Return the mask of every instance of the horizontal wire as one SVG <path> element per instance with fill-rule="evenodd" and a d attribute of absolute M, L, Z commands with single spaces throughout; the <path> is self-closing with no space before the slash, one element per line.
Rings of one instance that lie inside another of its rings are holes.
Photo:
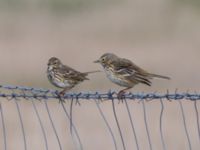
<path fill-rule="evenodd" d="M 37 88 L 21 86 L 5 85 L 0 85 L 0 97 L 11 99 L 23 98 L 28 99 L 60 99 L 59 92 L 58 90 L 47 89 L 41 88 Z M 142 93 L 144 92 L 138 93 L 133 93 L 129 92 L 124 95 L 124 98 L 128 100 L 142 100 L 146 99 L 153 100 L 158 100 L 162 99 L 171 100 L 179 100 L 183 99 L 187 100 L 191 100 L 195 101 L 196 100 L 200 100 L 200 93 L 192 93 L 186 92 L 180 93 L 174 92 L 176 93 L 169 93 L 168 91 L 165 93 L 161 94 L 153 92 L 154 93 Z M 72 98 L 79 99 L 89 99 L 87 100 L 94 99 L 105 99 L 110 100 L 117 99 L 117 93 L 119 92 L 109 90 L 109 91 L 104 93 L 96 92 L 90 92 L 92 91 L 87 92 L 83 92 L 71 93 L 73 92 L 66 93 L 62 99 L 69 99 L 71 100 Z"/>

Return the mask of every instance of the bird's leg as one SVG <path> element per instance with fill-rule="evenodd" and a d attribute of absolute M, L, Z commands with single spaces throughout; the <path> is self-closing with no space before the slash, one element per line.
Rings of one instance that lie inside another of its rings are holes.
<path fill-rule="evenodd" d="M 117 97 L 120 103 L 121 100 L 122 102 L 123 103 L 124 98 L 125 100 L 125 95 L 123 94 L 125 94 L 127 90 L 131 89 L 131 87 L 127 87 L 129 88 L 126 88 L 120 91 L 119 92 L 117 95 Z"/>
<path fill-rule="evenodd" d="M 65 102 L 64 99 L 65 93 L 69 90 L 71 89 L 69 88 L 64 88 L 64 90 L 63 90 L 58 94 L 59 98 L 59 102 Z"/>

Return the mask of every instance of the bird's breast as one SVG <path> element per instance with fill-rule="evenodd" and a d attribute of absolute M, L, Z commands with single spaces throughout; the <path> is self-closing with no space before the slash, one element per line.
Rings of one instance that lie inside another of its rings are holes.
<path fill-rule="evenodd" d="M 127 87 L 132 87 L 133 86 L 132 83 L 125 79 L 126 78 L 114 72 L 114 70 L 106 68 L 105 69 L 106 76 L 108 77 L 109 81 L 110 80 L 114 83 L 120 86 Z"/>
<path fill-rule="evenodd" d="M 56 72 L 56 71 L 50 68 L 48 68 L 47 73 L 48 78 L 51 83 L 55 86 L 61 88 L 72 87 L 72 83 L 71 85 L 70 81 L 66 80 L 63 78 L 57 73 Z"/>

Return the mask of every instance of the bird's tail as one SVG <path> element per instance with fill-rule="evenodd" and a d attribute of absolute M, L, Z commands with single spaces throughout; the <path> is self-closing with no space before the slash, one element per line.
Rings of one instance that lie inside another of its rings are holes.
<path fill-rule="evenodd" d="M 93 73 L 102 72 L 100 70 L 96 70 L 94 71 L 84 72 L 84 74 L 88 74 L 86 75 Z"/>
<path fill-rule="evenodd" d="M 161 75 L 153 74 L 149 73 L 148 75 L 149 77 L 153 77 L 165 79 L 170 80 L 170 77 L 165 76 Z"/>

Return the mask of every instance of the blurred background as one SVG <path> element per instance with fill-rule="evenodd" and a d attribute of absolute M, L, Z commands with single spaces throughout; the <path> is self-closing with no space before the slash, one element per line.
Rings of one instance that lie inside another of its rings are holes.
<path fill-rule="evenodd" d="M 177 87 L 181 91 L 198 91 L 200 88 L 200 71 L 199 67 L 200 45 L 200 1 L 196 0 L 122 0 L 50 0 L 0 0 L 0 66 L 1 70 L 0 79 L 0 84 L 16 85 L 57 89 L 48 82 L 46 75 L 47 62 L 50 57 L 55 56 L 61 59 L 63 63 L 83 72 L 103 68 L 92 62 L 106 52 L 112 52 L 122 57 L 127 58 L 148 71 L 159 74 L 170 76 L 173 79 L 169 81 L 161 80 L 154 80 L 151 88 L 144 85 L 137 85 L 131 92 L 152 92 L 156 91 L 165 93 L 167 89 L 173 93 Z M 94 103 L 92 102 L 83 102 L 81 107 L 75 106 L 74 111 L 74 121 L 79 131 L 85 150 L 109 150 L 113 149 L 112 141 Z M 164 123 L 166 144 L 168 149 L 181 150 L 188 149 L 180 113 L 179 106 L 176 102 L 165 102 L 166 109 Z M 30 102 L 22 100 L 20 103 L 27 136 L 28 149 L 44 149 L 44 144 L 42 140 L 41 133 Z M 23 145 L 15 105 L 12 101 L 8 102 L 1 98 L 2 104 L 5 112 L 6 126 L 8 133 L 8 149 L 15 150 L 22 149 Z M 52 100 L 49 103 L 61 141 L 64 149 L 74 150 L 74 147 L 69 132 L 69 124 L 65 119 L 61 106 L 56 102 Z M 99 73 L 90 75 L 91 81 L 87 81 L 72 90 L 73 92 L 78 91 L 100 91 L 105 92 L 111 89 L 116 90 L 120 90 L 121 88 L 113 84 L 106 78 L 104 73 Z M 157 150 L 161 149 L 159 133 L 158 114 L 160 107 L 159 102 L 151 102 L 147 104 L 149 126 L 152 136 L 153 148 Z M 144 126 L 142 111 L 142 105 L 131 101 L 130 106 L 135 119 L 135 124 L 141 149 L 148 149 L 147 137 Z M 117 111 L 126 142 L 127 149 L 135 148 L 130 128 L 125 107 L 122 104 L 117 106 Z M 53 150 L 58 149 L 58 147 L 43 104 L 39 102 L 37 104 L 44 122 L 46 131 L 48 132 L 49 148 Z M 110 102 L 104 102 L 102 107 L 117 137 L 120 150 L 121 144 L 117 129 L 114 120 Z M 188 122 L 196 122 L 192 102 L 184 102 L 186 111 L 187 109 Z M 188 126 L 192 140 L 193 149 L 198 149 L 199 145 L 195 125 L 193 126 Z M 3 149 L 3 141 L 0 140 L 0 145 Z M 70 106 L 68 101 L 65 106 Z"/>

